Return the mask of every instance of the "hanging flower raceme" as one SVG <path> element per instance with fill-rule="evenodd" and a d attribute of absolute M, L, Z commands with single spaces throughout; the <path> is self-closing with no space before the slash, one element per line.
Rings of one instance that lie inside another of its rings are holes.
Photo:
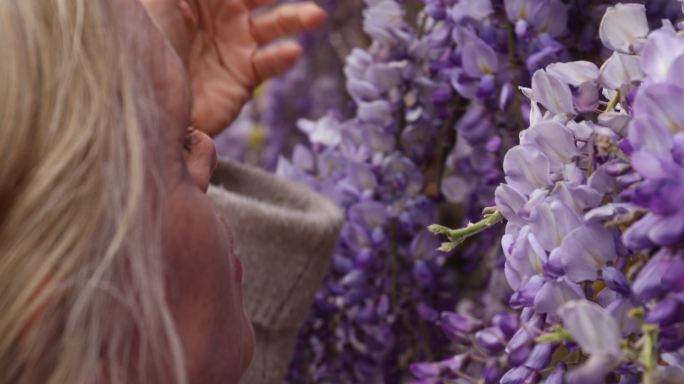
<path fill-rule="evenodd" d="M 435 250 L 440 242 L 424 228 L 436 219 L 436 199 L 425 194 L 425 169 L 431 157 L 430 149 L 435 143 L 440 128 L 433 120 L 433 93 L 438 85 L 429 76 L 430 51 L 406 20 L 404 7 L 391 0 L 369 1 L 364 13 L 364 30 L 374 40 L 368 49 L 355 48 L 350 53 L 345 64 L 346 87 L 355 105 L 355 117 L 345 120 L 331 114 L 317 121 L 301 120 L 297 125 L 308 138 L 309 146 L 296 146 L 291 159 L 280 158 L 277 171 L 280 175 L 305 183 L 325 194 L 345 209 L 347 219 L 329 274 L 318 293 L 307 323 L 301 333 L 296 355 L 288 379 L 292 382 L 345 382 L 398 381 L 408 371 L 407 362 L 425 358 L 432 351 L 446 350 L 450 343 L 441 337 L 441 330 L 434 325 L 439 319 L 439 311 L 454 306 L 458 295 L 453 271 L 445 267 L 446 257 Z"/>
<path fill-rule="evenodd" d="M 502 267 L 508 285 L 514 290 L 508 305 L 518 311 L 519 330 L 508 340 L 502 355 L 507 357 L 500 376 L 490 382 L 531 383 L 680 382 L 684 377 L 681 355 L 684 344 L 682 302 L 684 263 L 684 213 L 680 202 L 684 196 L 684 115 L 678 103 L 684 99 L 684 37 L 667 19 L 658 30 L 650 30 L 646 8 L 639 4 L 618 4 L 607 9 L 598 31 L 603 45 L 614 52 L 600 68 L 587 60 L 549 65 L 533 74 L 530 88 L 520 89 L 530 100 L 530 126 L 520 134 L 520 144 L 507 151 L 503 163 L 505 182 L 496 189 L 496 211 L 483 221 L 458 231 L 436 226 L 432 231 L 449 236 L 450 241 L 459 241 L 478 232 L 483 223 L 491 224 L 492 218 L 505 218 L 507 225 L 501 242 L 505 260 Z M 479 368 L 472 370 L 460 369 L 461 378 L 486 377 L 487 371 Z M 479 348 L 466 348 L 456 356 L 477 356 Z M 435 379 L 443 377 L 442 369 L 429 377 Z M 530 364 L 530 356 L 546 356 Z"/>
<path fill-rule="evenodd" d="M 215 138 L 217 150 L 220 156 L 251 164 L 272 171 L 276 168 L 278 157 L 284 154 L 291 154 L 295 146 L 304 142 L 306 137 L 297 130 L 296 121 L 301 118 L 319 118 L 329 113 L 345 115 L 351 112 L 347 108 L 348 96 L 339 90 L 344 87 L 344 81 L 339 74 L 347 51 L 364 40 L 356 19 L 348 16 L 362 12 L 363 0 L 351 0 L 340 2 L 333 0 L 320 0 L 316 2 L 329 14 L 328 22 L 321 30 L 304 34 L 298 39 L 305 52 L 292 70 L 277 78 L 271 80 L 255 91 L 255 100 L 248 105 L 232 125 Z M 344 41 L 335 45 L 328 43 L 331 41 Z M 281 2 L 295 2 L 300 0 L 281 0 Z"/>
<path fill-rule="evenodd" d="M 391 0 L 366 0 L 363 29 L 372 41 L 369 47 L 351 49 L 343 69 L 353 117 L 333 112 L 318 120 L 302 120 L 297 124 L 307 143 L 295 146 L 290 159 L 280 158 L 277 173 L 317 189 L 345 209 L 347 221 L 330 271 L 302 331 L 289 382 L 398 382 L 407 379 L 410 363 L 436 356 L 456 356 L 439 362 L 411 365 L 410 371 L 422 382 L 484 378 L 487 383 L 533 382 L 547 376 L 550 383 L 585 372 L 596 377 L 619 369 L 624 378 L 641 374 L 640 367 L 624 366 L 626 358 L 643 350 L 616 353 L 611 346 L 601 351 L 579 342 L 581 330 L 565 324 L 562 313 L 578 319 L 606 317 L 583 303 L 598 303 L 625 331 L 620 334 L 654 340 L 653 332 L 643 327 L 645 297 L 660 299 L 664 294 L 656 272 L 676 264 L 678 253 L 666 250 L 645 276 L 639 271 L 643 264 L 621 240 L 623 230 L 650 210 L 649 191 L 671 180 L 646 175 L 632 165 L 631 154 L 638 151 L 628 132 L 637 88 L 647 76 L 640 59 L 651 37 L 642 22 L 647 19 L 639 5 L 617 5 L 602 24 L 598 19 L 607 6 L 583 1 L 428 0 L 416 20 L 408 20 L 407 3 Z M 464 246 L 446 245 L 451 254 L 435 252 L 439 241 L 422 228 L 442 217 L 455 224 L 475 222 L 483 208 L 496 205 L 484 220 L 459 231 L 439 230 Z M 662 246 L 661 239 L 636 231 L 631 240 L 643 247 Z M 672 295 L 650 319 L 659 321 L 681 302 Z M 596 36 L 616 52 L 600 67 L 591 62 L 602 54 Z M 601 355 L 576 374 L 575 362 L 593 354 Z M 558 361 L 552 357 L 567 350 L 579 360 Z M 504 218 L 509 221 L 499 249 L 502 230 L 491 227 Z M 296 83 L 308 87 L 310 77 L 303 71 Z M 626 18 L 640 24 L 628 32 L 623 29 Z M 566 62 L 574 55 L 580 55 L 588 61 Z M 660 5 L 650 18 L 667 14 Z M 273 93 L 277 107 L 286 97 Z M 513 149 L 522 126 L 529 126 Z M 677 333 L 676 322 L 669 334 Z"/>

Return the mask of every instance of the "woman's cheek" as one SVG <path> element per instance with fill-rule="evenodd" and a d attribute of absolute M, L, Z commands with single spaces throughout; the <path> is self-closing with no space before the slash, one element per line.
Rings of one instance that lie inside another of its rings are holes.
<path fill-rule="evenodd" d="M 191 382 L 236 382 L 251 359 L 254 347 L 253 334 L 243 308 L 241 286 L 232 247 L 232 242 L 224 225 L 216 214 L 208 198 L 189 180 L 185 180 L 172 194 L 167 201 L 167 218 L 164 236 L 167 253 L 164 255 L 168 270 L 167 286 L 169 303 L 183 346 Z"/>

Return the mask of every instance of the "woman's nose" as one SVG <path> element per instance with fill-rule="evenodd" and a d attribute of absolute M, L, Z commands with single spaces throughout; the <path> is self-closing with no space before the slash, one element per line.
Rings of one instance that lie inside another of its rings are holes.
<path fill-rule="evenodd" d="M 192 132 L 192 147 L 186 155 L 186 160 L 188 168 L 193 180 L 202 191 L 206 193 L 208 189 L 210 179 L 213 172 L 217 165 L 218 158 L 214 142 L 209 136 L 198 130 Z"/>

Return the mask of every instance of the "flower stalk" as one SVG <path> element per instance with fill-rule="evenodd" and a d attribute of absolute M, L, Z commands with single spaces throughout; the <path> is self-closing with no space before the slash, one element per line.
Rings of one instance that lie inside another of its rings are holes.
<path fill-rule="evenodd" d="M 445 252 L 449 252 L 469 238 L 480 233 L 501 222 L 505 219 L 504 218 L 500 211 L 492 208 L 487 208 L 484 212 L 484 219 L 478 222 L 470 224 L 464 228 L 458 229 L 451 229 L 442 225 L 434 224 L 428 227 L 428 230 L 434 234 L 446 236 L 449 241 L 442 244 L 439 250 Z"/>

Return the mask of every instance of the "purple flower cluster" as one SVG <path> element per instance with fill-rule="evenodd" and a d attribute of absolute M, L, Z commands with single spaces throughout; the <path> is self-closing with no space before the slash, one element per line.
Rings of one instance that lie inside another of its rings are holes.
<path fill-rule="evenodd" d="M 340 72 L 346 54 L 352 47 L 363 43 L 363 37 L 359 32 L 359 24 L 353 16 L 359 13 L 363 6 L 362 0 L 349 0 L 342 2 L 331 0 L 324 0 L 317 3 L 330 14 L 328 23 L 321 30 L 303 35 L 299 40 L 304 49 L 304 53 L 294 68 L 283 75 L 270 81 L 256 91 L 255 100 L 246 107 L 238 119 L 220 135 L 215 138 L 217 149 L 220 155 L 267 169 L 273 171 L 277 164 L 278 157 L 285 154 L 290 155 L 295 145 L 305 142 L 306 138 L 297 128 L 297 120 L 301 118 L 317 119 L 332 111 L 339 115 L 350 115 L 348 95 L 338 91 L 344 87 L 345 81 Z M 295 2 L 301 0 L 281 0 L 281 2 Z"/>
<path fill-rule="evenodd" d="M 531 383 L 682 382 L 684 378 L 684 311 L 684 251 L 684 211 L 679 203 L 684 197 L 684 117 L 678 104 L 684 95 L 684 36 L 666 19 L 658 30 L 651 31 L 645 5 L 630 3 L 607 8 L 597 31 L 610 55 L 600 68 L 588 60 L 550 64 L 532 74 L 531 87 L 520 89 L 530 100 L 529 127 L 520 134 L 520 144 L 508 150 L 502 163 L 506 181 L 495 190 L 496 208 L 508 223 L 501 242 L 505 259 L 502 268 L 508 285 L 514 290 L 507 305 L 517 313 L 509 323 L 518 325 L 514 332 L 489 331 L 497 337 L 475 337 L 472 345 L 460 343 L 456 357 L 439 363 L 416 363 L 412 368 L 418 383 L 437 383 L 456 378 L 469 382 L 481 378 L 487 383 Z M 436 228 L 452 240 L 478 225 L 457 231 Z M 476 316 L 474 324 L 481 327 L 488 319 Z M 465 309 L 454 315 L 464 319 L 469 314 Z M 477 327 L 460 327 L 470 333 Z"/>
<path fill-rule="evenodd" d="M 629 315 L 643 307 L 636 291 L 653 289 L 648 281 L 638 290 L 632 278 L 640 270 L 632 249 L 621 242 L 621 231 L 656 205 L 663 207 L 656 219 L 669 223 L 673 192 L 656 199 L 650 191 L 681 186 L 671 172 L 651 167 L 649 177 L 629 161 L 640 149 L 638 140 L 626 139 L 639 84 L 645 79 L 637 54 L 644 48 L 649 30 L 644 13 L 624 13 L 621 6 L 586 0 L 425 0 L 425 8 L 412 20 L 416 4 L 395 0 L 365 0 L 363 31 L 372 39 L 368 48 L 349 48 L 343 74 L 350 105 L 335 90 L 338 77 L 312 76 L 321 60 L 304 62 L 296 71 L 268 87 L 259 135 L 246 137 L 263 145 L 260 163 L 269 166 L 278 153 L 293 153 L 277 160 L 277 173 L 318 190 L 345 208 L 347 221 L 331 267 L 300 336 L 288 382 L 403 382 L 409 378 L 409 363 L 456 355 L 438 363 L 415 363 L 410 370 L 420 382 L 431 383 L 485 379 L 486 383 L 536 382 L 544 377 L 561 383 L 564 376 L 583 377 L 569 362 L 551 358 L 562 352 L 581 361 L 587 354 L 601 356 L 585 366 L 622 370 L 624 378 L 641 374 L 637 367 L 624 367 L 622 349 L 609 343 L 600 348 L 580 341 L 581 330 L 561 319 L 592 317 L 610 329 L 612 318 L 646 334 Z M 483 208 L 494 204 L 509 222 L 500 248 L 501 228 L 472 225 L 485 231 L 448 254 L 435 252 L 440 242 L 423 228 L 434 222 L 461 226 L 477 220 Z M 632 240 L 644 246 L 664 245 L 661 238 L 651 239 L 647 221 L 642 231 L 633 230 Z M 651 20 L 672 14 L 670 1 L 651 1 Z M 330 50 L 322 49 L 323 57 L 333 56 L 343 38 L 327 31 Z M 595 41 L 598 34 L 607 48 L 617 52 L 600 68 L 595 65 L 605 48 Z M 668 247 L 655 270 L 678 258 Z M 600 19 L 606 10 L 618 13 L 619 24 Z M 293 116 L 309 116 L 296 124 L 300 131 L 293 136 Z M 573 299 L 591 300 L 603 306 L 572 304 Z M 582 57 L 589 61 L 564 63 L 572 57 Z M 529 125 L 515 148 L 520 128 Z M 679 308 L 679 298 L 673 297 L 669 306 Z M 672 149 L 672 164 L 682 166 Z M 318 120 L 323 110 L 334 109 Z M 302 136 L 307 144 L 296 145 Z"/>
<path fill-rule="evenodd" d="M 425 40 L 431 50 L 430 77 L 439 84 L 433 95 L 436 119 L 441 119 L 449 129 L 455 128 L 454 138 L 444 144 L 450 151 L 439 176 L 440 192 L 447 202 L 462 205 L 465 223 L 477 220 L 483 208 L 494 204 L 494 190 L 503 179 L 502 161 L 507 149 L 516 143 L 519 130 L 529 124 L 530 101 L 516 91 L 519 86 L 531 86 L 534 71 L 554 63 L 562 63 L 575 55 L 599 60 L 603 48 L 596 38 L 601 17 L 611 2 L 571 1 L 550 0 L 536 1 L 509 0 L 505 1 L 488 0 L 482 1 L 427 0 L 425 10 L 428 17 L 422 20 L 426 31 Z M 489 230 L 477 240 L 470 242 L 456 252 L 466 261 L 465 270 L 481 267 L 482 253 L 491 254 L 491 244 L 498 242 L 499 232 Z M 598 90 L 588 79 L 575 78 L 572 85 L 573 108 L 582 113 L 594 111 L 599 98 Z M 660 7 L 649 16 L 658 21 L 666 11 L 668 1 L 652 1 L 652 7 Z"/>
<path fill-rule="evenodd" d="M 406 373 L 408 362 L 427 358 L 436 351 L 446 350 L 450 343 L 442 338 L 440 329 L 434 326 L 440 310 L 453 307 L 457 300 L 455 271 L 445 267 L 447 257 L 436 251 L 439 241 L 424 228 L 437 219 L 436 200 L 426 194 L 429 164 L 434 156 L 430 150 L 437 142 L 441 126 L 434 121 L 432 95 L 437 85 L 429 76 L 430 50 L 406 21 L 404 7 L 393 0 L 366 1 L 363 29 L 373 39 L 369 49 L 354 48 L 348 56 L 344 70 L 347 90 L 354 103 L 355 116 L 344 121 L 332 113 L 316 121 L 303 119 L 297 125 L 307 137 L 309 146 L 297 145 L 290 160 L 280 157 L 277 168 L 278 174 L 306 184 L 328 196 L 344 208 L 347 220 L 328 275 L 318 293 L 308 321 L 301 333 L 298 347 L 288 378 L 288 382 L 399 382 Z"/>
<path fill-rule="evenodd" d="M 684 112 L 679 103 L 684 94 L 684 42 L 674 29 L 666 27 L 652 33 L 642 48 L 641 67 L 646 77 L 644 83 L 636 94 L 632 111 L 633 118 L 629 128 L 627 153 L 630 157 L 634 170 L 643 180 L 635 185 L 628 192 L 633 203 L 648 210 L 645 217 L 632 226 L 625 234 L 625 241 L 628 246 L 638 249 L 643 249 L 655 246 L 671 246 L 679 244 L 684 236 L 684 207 L 681 203 L 681 199 L 684 194 Z"/>

